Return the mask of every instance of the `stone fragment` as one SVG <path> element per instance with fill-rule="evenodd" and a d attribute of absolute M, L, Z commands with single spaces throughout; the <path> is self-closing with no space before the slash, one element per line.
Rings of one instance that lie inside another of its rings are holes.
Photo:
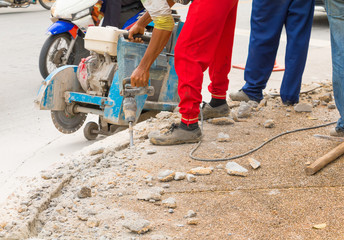
<path fill-rule="evenodd" d="M 235 111 L 233 110 L 231 110 L 230 115 L 230 116 L 235 122 L 239 122 L 239 120 L 237 115 Z"/>
<path fill-rule="evenodd" d="M 170 170 L 165 170 L 160 172 L 159 171 L 158 177 L 157 177 L 159 181 L 164 182 L 172 181 L 174 179 L 175 173 L 174 171 Z"/>
<path fill-rule="evenodd" d="M 196 178 L 195 175 L 191 174 L 187 174 L 186 177 L 187 181 L 191 183 L 192 182 L 196 182 Z"/>
<path fill-rule="evenodd" d="M 328 104 L 328 109 L 336 109 L 336 105 L 334 104 Z"/>
<path fill-rule="evenodd" d="M 230 175 L 241 176 L 247 176 L 248 174 L 248 170 L 235 162 L 228 162 L 226 165 L 226 169 L 228 174 Z"/>
<path fill-rule="evenodd" d="M 93 218 L 89 218 L 87 221 L 86 225 L 90 228 L 94 228 L 99 226 L 100 222 L 100 220 Z"/>
<path fill-rule="evenodd" d="M 213 118 L 208 120 L 209 123 L 216 125 L 230 125 L 234 124 L 234 120 L 228 117 L 222 117 L 220 118 Z"/>
<path fill-rule="evenodd" d="M 216 169 L 224 169 L 224 166 L 221 164 L 220 164 L 216 166 Z"/>
<path fill-rule="evenodd" d="M 168 198 L 162 201 L 163 206 L 166 206 L 164 207 L 175 209 L 177 206 L 175 198 L 169 197 L 171 198 Z"/>
<path fill-rule="evenodd" d="M 141 190 L 141 192 L 140 190 L 136 196 L 136 197 L 138 200 L 151 201 L 149 200 L 160 201 L 161 199 L 161 195 L 160 193 L 148 190 Z"/>
<path fill-rule="evenodd" d="M 294 106 L 294 110 L 297 112 L 312 112 L 312 107 L 313 109 L 312 105 L 311 105 L 307 103 L 300 103 Z"/>
<path fill-rule="evenodd" d="M 171 238 L 163 235 L 158 234 L 160 235 L 152 235 L 150 239 L 151 240 L 168 240 Z"/>
<path fill-rule="evenodd" d="M 325 101 L 321 101 L 320 105 L 323 106 L 327 106 L 328 105 Z"/>
<path fill-rule="evenodd" d="M 102 154 L 103 153 L 105 149 L 102 147 L 102 148 L 91 150 L 89 153 L 90 156 L 99 155 L 97 154 Z"/>
<path fill-rule="evenodd" d="M 196 217 L 197 213 L 192 210 L 190 210 L 186 213 L 188 214 L 183 217 L 185 218 L 191 218 Z"/>
<path fill-rule="evenodd" d="M 141 234 L 148 232 L 150 229 L 150 222 L 144 219 L 139 219 L 137 220 L 129 220 L 123 223 L 123 227 L 129 230 L 134 233 Z"/>
<path fill-rule="evenodd" d="M 252 107 L 247 103 L 245 102 L 241 102 L 239 107 L 237 111 L 237 117 L 240 118 L 247 118 L 251 116 Z"/>
<path fill-rule="evenodd" d="M 259 104 L 259 107 L 266 107 L 267 105 L 268 100 L 269 99 L 265 98 L 262 100 L 261 101 Z"/>
<path fill-rule="evenodd" d="M 274 120 L 270 119 L 268 120 L 266 120 L 263 125 L 265 128 L 271 128 L 275 127 L 275 125 Z"/>
<path fill-rule="evenodd" d="M 186 173 L 182 172 L 176 172 L 174 177 L 174 181 L 175 180 L 177 181 L 182 180 L 186 178 Z"/>
<path fill-rule="evenodd" d="M 157 150 L 155 149 L 149 149 L 146 151 L 148 155 L 151 155 L 157 153 Z"/>
<path fill-rule="evenodd" d="M 248 100 L 248 104 L 253 108 L 257 108 L 259 104 L 258 102 L 250 100 L 249 102 Z"/>
<path fill-rule="evenodd" d="M 48 180 L 52 178 L 52 174 L 45 172 L 44 171 L 41 175 L 41 176 L 44 180 Z"/>
<path fill-rule="evenodd" d="M 327 224 L 325 223 L 321 224 L 319 224 L 313 225 L 313 228 L 316 229 L 321 229 L 326 228 Z"/>
<path fill-rule="evenodd" d="M 194 218 L 192 219 L 187 220 L 187 224 L 190 225 L 198 225 L 199 223 L 199 219 Z"/>
<path fill-rule="evenodd" d="M 199 175 L 210 175 L 212 173 L 213 169 L 209 168 L 199 167 L 195 168 L 194 168 L 189 171 L 188 170 L 188 174 Z"/>
<path fill-rule="evenodd" d="M 167 211 L 172 214 L 173 212 L 174 214 L 174 210 L 171 208 Z"/>
<path fill-rule="evenodd" d="M 217 141 L 220 142 L 229 142 L 230 140 L 230 139 L 229 135 L 222 132 L 221 132 L 219 133 L 218 134 Z"/>
<path fill-rule="evenodd" d="M 78 191 L 77 196 L 80 198 L 87 198 L 92 196 L 91 189 L 88 187 L 83 187 Z"/>
<path fill-rule="evenodd" d="M 316 107 L 320 105 L 320 100 L 313 100 L 312 103 L 313 107 Z"/>
<path fill-rule="evenodd" d="M 261 164 L 259 164 L 261 163 L 253 158 L 249 158 L 248 160 L 252 168 L 255 169 L 259 168 Z"/>
<path fill-rule="evenodd" d="M 77 215 L 77 218 L 82 221 L 87 221 L 88 220 L 88 216 L 85 214 L 81 214 Z"/>
<path fill-rule="evenodd" d="M 332 95 L 329 91 L 328 93 L 326 93 L 323 95 L 319 97 L 320 102 L 321 101 L 325 101 L 324 102 L 328 103 L 333 100 Z"/>

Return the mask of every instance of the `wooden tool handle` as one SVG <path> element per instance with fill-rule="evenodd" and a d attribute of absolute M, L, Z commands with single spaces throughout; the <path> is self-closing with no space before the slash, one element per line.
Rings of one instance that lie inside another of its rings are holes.
<path fill-rule="evenodd" d="M 340 156 L 344 154 L 344 143 L 342 143 L 336 147 L 332 150 L 323 156 L 318 159 L 313 163 L 304 169 L 307 175 L 312 175 L 314 174 L 328 164 L 336 159 Z"/>

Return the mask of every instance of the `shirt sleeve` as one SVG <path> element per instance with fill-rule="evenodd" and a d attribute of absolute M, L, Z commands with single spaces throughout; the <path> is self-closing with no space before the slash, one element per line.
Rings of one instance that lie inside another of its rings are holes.
<path fill-rule="evenodd" d="M 170 31 L 172 31 L 174 26 L 174 20 L 172 16 L 172 12 L 166 0 L 141 0 L 141 1 L 145 8 L 148 12 L 153 20 L 155 26 L 154 27 L 158 29 Z"/>

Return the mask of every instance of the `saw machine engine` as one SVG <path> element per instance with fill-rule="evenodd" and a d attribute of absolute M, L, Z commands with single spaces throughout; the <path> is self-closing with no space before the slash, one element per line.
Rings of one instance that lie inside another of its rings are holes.
<path fill-rule="evenodd" d="M 77 73 L 77 77 L 83 90 L 88 94 L 92 95 L 101 96 L 107 96 L 117 66 L 115 57 L 111 56 L 107 54 L 102 55 L 95 52 L 91 52 L 91 56 L 81 61 L 78 67 Z"/>

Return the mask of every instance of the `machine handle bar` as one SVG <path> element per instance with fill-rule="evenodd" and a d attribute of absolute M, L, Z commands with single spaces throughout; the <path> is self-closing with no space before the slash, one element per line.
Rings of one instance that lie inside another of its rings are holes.
<path fill-rule="evenodd" d="M 145 43 L 149 43 L 151 39 L 151 37 L 149 36 L 144 35 L 140 34 L 134 34 L 134 39 L 137 38 L 141 38 Z M 129 35 L 129 33 L 123 33 L 123 37 L 126 39 L 128 39 Z"/>

